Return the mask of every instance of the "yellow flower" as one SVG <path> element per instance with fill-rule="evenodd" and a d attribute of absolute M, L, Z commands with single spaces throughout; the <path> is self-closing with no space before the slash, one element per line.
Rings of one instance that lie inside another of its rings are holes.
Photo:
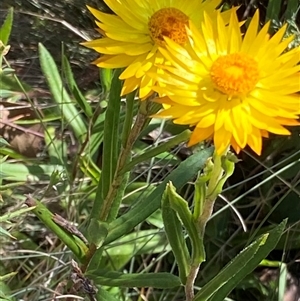
<path fill-rule="evenodd" d="M 235 12 L 231 13 L 228 27 L 219 13 L 215 22 L 205 13 L 200 32 L 192 23 L 187 30 L 189 41 L 184 48 L 166 37 L 166 48 L 159 50 L 172 65 L 164 67 L 162 74 L 151 74 L 154 78 L 165 85 L 152 88 L 165 97 L 156 100 L 164 104 L 164 108 L 157 116 L 165 118 L 172 118 L 176 124 L 195 126 L 188 145 L 192 145 L 212 137 L 218 154 L 222 154 L 231 144 L 237 153 L 248 144 L 257 154 L 261 154 L 262 144 L 262 137 L 268 137 L 268 132 L 283 135 L 291 134 L 283 125 L 300 125 L 297 121 L 300 110 L 300 81 L 300 46 L 284 53 L 290 43 L 294 39 L 293 35 L 283 40 L 286 29 L 285 25 L 272 37 L 268 36 L 269 23 L 265 24 L 262 29 L 258 31 L 259 23 L 259 12 L 257 11 L 252 19 L 244 36 L 241 35 L 238 19 Z"/>
<path fill-rule="evenodd" d="M 99 31 L 105 37 L 83 43 L 82 44 L 95 50 L 103 55 L 95 61 L 93 63 L 102 68 L 125 68 L 124 72 L 120 75 L 120 79 L 125 80 L 121 94 L 124 95 L 139 88 L 139 97 L 144 99 L 153 93 L 151 88 L 156 82 L 145 73 L 147 72 L 159 72 L 157 65 L 166 63 L 164 58 L 157 47 L 165 44 L 163 37 L 167 36 L 179 44 L 184 45 L 187 41 L 187 37 L 185 26 L 189 24 L 189 19 L 200 26 L 203 16 L 204 11 L 216 17 L 217 10 L 215 9 L 221 2 L 221 0 L 191 0 L 187 1 L 177 0 L 104 0 L 107 5 L 116 13 L 116 15 L 106 14 L 90 7 L 88 7 L 91 12 L 100 22 L 96 21 Z M 229 20 L 230 12 L 221 13 L 228 22 Z"/>

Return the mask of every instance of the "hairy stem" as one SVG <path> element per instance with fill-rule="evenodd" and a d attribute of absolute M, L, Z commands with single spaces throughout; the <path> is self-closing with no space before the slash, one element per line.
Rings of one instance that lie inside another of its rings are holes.
<path fill-rule="evenodd" d="M 185 287 L 185 289 L 186 301 L 192 301 L 194 297 L 194 283 L 198 273 L 200 266 L 199 264 L 195 265 L 192 265 L 190 271 L 188 275 L 187 280 Z"/>
<path fill-rule="evenodd" d="M 126 142 L 121 150 L 118 160 L 117 165 L 116 171 L 111 185 L 106 197 L 104 203 L 102 210 L 100 214 L 100 221 L 106 221 L 109 215 L 111 207 L 121 185 L 124 175 L 121 171 L 124 167 L 130 155 L 131 150 L 133 145 L 141 131 L 147 118 L 147 116 L 139 112 L 136 118 L 134 125 L 131 130 Z"/>

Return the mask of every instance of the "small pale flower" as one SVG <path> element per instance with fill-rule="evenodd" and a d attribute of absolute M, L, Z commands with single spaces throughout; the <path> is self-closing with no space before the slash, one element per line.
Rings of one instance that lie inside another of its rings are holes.
<path fill-rule="evenodd" d="M 268 133 L 273 133 L 281 135 L 291 134 L 284 126 L 300 125 L 297 121 L 300 113 L 300 72 L 300 47 L 284 52 L 293 40 L 294 36 L 283 39 L 287 26 L 282 27 L 276 34 L 270 37 L 268 31 L 270 23 L 265 24 L 259 31 L 259 12 L 257 11 L 251 21 L 245 35 L 241 34 L 238 20 L 235 12 L 231 12 L 230 25 L 226 26 L 223 17 L 218 13 L 217 20 L 212 20 L 206 13 L 200 31 L 192 23 L 187 30 L 189 43 L 184 47 L 166 37 L 166 49 L 159 49 L 166 59 L 170 62 L 172 66 L 162 66 L 163 70 L 160 74 L 151 74 L 155 79 L 165 85 L 153 88 L 165 97 L 156 100 L 164 104 L 164 108 L 157 116 L 174 119 L 174 123 L 193 126 L 194 128 L 189 144 L 190 146 L 207 139 L 213 139 L 217 151 L 220 155 L 231 145 L 237 153 L 248 145 L 258 154 L 262 152 L 262 137 L 268 137 Z"/>

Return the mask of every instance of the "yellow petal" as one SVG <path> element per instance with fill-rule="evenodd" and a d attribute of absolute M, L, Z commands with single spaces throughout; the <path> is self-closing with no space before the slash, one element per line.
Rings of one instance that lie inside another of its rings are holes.
<path fill-rule="evenodd" d="M 203 141 L 211 137 L 212 137 L 213 133 L 213 127 L 207 128 L 200 128 L 196 127 L 192 133 L 192 134 L 188 143 L 188 146 L 191 146 Z"/>
<path fill-rule="evenodd" d="M 219 155 L 223 154 L 227 149 L 230 144 L 231 138 L 232 138 L 232 134 L 224 129 L 224 128 L 219 129 L 221 130 L 215 131 L 214 136 L 214 143 L 216 151 Z"/>

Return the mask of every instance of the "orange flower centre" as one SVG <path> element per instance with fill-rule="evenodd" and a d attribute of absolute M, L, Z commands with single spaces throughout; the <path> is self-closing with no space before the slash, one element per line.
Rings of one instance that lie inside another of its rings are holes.
<path fill-rule="evenodd" d="M 257 62 L 251 57 L 246 54 L 239 53 L 235 53 L 219 57 L 213 64 L 211 68 L 210 75 L 213 82 L 218 90 L 225 94 L 229 95 L 230 97 L 237 96 L 242 96 L 247 94 L 254 89 L 259 79 L 259 71 Z"/>
<path fill-rule="evenodd" d="M 181 45 L 185 44 L 187 40 L 187 35 L 185 26 L 189 25 L 189 18 L 182 12 L 178 9 L 169 7 L 170 8 L 164 8 L 157 11 L 152 15 L 149 21 L 148 25 L 151 37 L 154 42 L 160 46 L 164 46 L 165 42 L 163 36 L 167 37 L 171 39 L 177 43 Z"/>

